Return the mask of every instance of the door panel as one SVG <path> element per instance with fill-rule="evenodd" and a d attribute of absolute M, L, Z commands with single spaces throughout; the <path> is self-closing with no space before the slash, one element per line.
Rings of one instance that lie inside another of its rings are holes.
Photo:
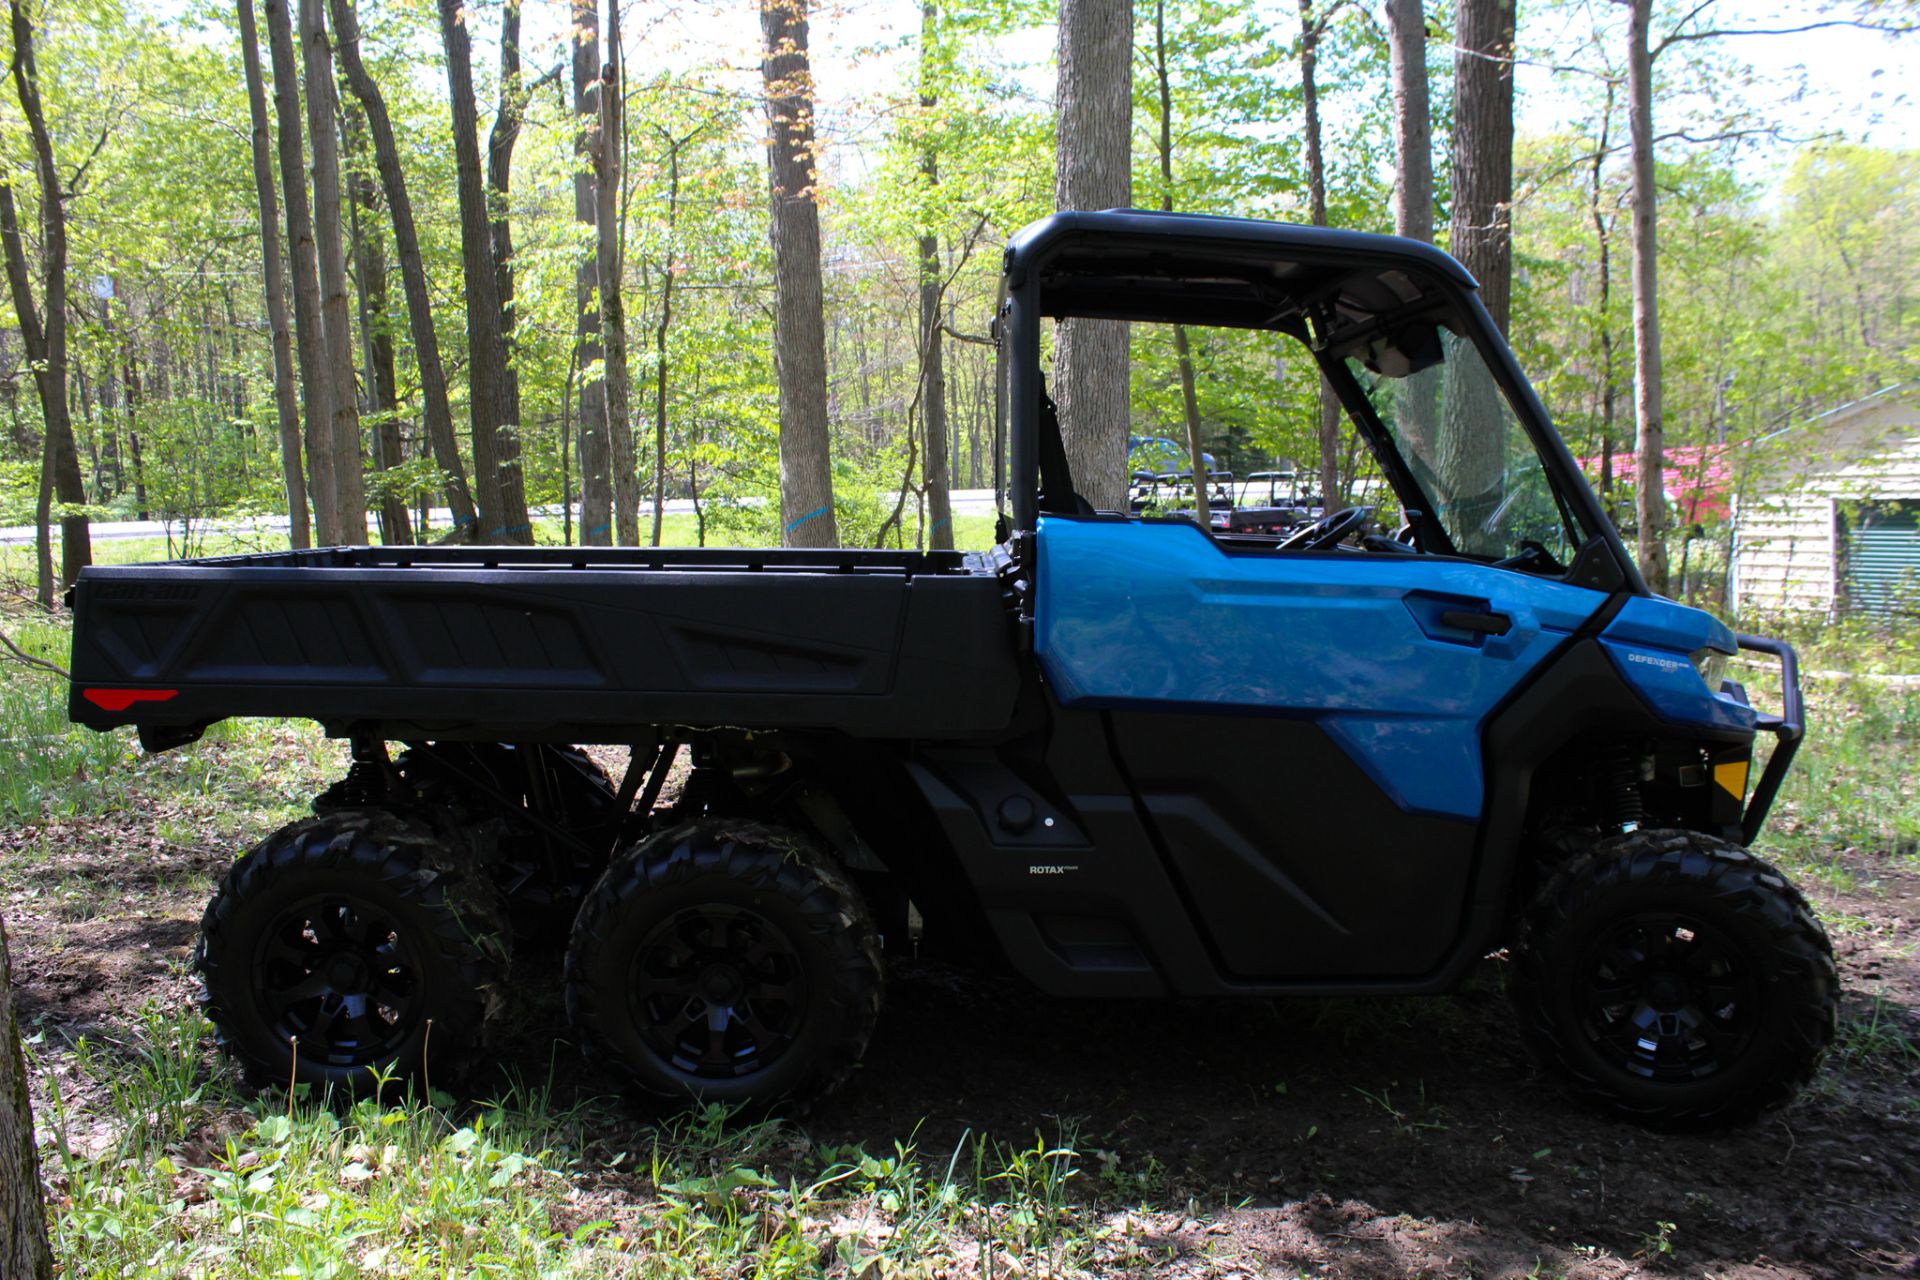
<path fill-rule="evenodd" d="M 1189 523 L 1048 517 L 1039 528 L 1035 644 L 1042 670 L 1058 702 L 1109 711 L 1118 753 L 1227 969 L 1245 977 L 1289 977 L 1320 973 L 1415 974 L 1437 961 L 1451 940 L 1470 877 L 1474 835 L 1485 797 L 1479 736 L 1485 717 L 1605 601 L 1604 594 L 1481 565 L 1411 556 L 1227 550 Z"/>

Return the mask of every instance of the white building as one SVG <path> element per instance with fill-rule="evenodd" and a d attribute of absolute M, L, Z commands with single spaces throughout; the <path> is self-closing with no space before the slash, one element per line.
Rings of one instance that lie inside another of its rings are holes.
<path fill-rule="evenodd" d="M 1732 508 L 1733 550 L 1729 598 L 1740 612 L 1810 611 L 1833 617 L 1851 614 L 1920 618 L 1920 380 L 1890 387 L 1759 440 L 1734 463 L 1741 476 Z"/>

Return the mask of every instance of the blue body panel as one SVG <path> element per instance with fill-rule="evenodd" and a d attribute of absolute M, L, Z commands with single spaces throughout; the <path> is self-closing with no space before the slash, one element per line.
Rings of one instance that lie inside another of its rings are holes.
<path fill-rule="evenodd" d="M 1705 612 L 1659 598 L 1637 597 L 1629 601 L 1601 634 L 1602 647 L 1625 680 L 1661 719 L 1676 726 L 1752 732 L 1757 713 L 1731 695 L 1709 688 L 1692 665 L 1691 654 L 1706 647 L 1731 655 L 1737 649 L 1734 635 L 1728 627 Z"/>
<path fill-rule="evenodd" d="M 1603 604 L 1603 593 L 1488 566 L 1429 557 L 1229 550 L 1189 523 L 1048 517 L 1039 521 L 1035 645 L 1043 673 L 1062 705 L 1288 716 L 1313 719 L 1404 810 L 1440 817 L 1475 821 L 1484 803 L 1479 733 L 1488 714 Z M 1510 625 L 1496 637 L 1446 625 L 1442 615 L 1452 611 L 1502 613 Z"/>

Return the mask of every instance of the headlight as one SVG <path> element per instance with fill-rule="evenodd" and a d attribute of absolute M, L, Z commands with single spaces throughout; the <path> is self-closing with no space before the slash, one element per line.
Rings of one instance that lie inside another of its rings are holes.
<path fill-rule="evenodd" d="M 1710 690 L 1718 693 L 1724 680 L 1729 659 L 1732 655 L 1726 652 L 1709 647 L 1694 651 L 1690 657 L 1697 671 Z"/>

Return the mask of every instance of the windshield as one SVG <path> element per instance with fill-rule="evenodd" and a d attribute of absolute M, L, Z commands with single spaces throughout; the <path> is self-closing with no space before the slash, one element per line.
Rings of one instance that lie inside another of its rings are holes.
<path fill-rule="evenodd" d="M 1543 461 L 1480 352 L 1471 341 L 1441 329 L 1438 363 L 1398 377 L 1372 372 L 1350 357 L 1347 362 L 1425 495 L 1429 517 L 1438 522 L 1457 552 L 1498 559 L 1546 553 L 1558 567 L 1569 563 L 1585 538 L 1553 487 Z"/>

